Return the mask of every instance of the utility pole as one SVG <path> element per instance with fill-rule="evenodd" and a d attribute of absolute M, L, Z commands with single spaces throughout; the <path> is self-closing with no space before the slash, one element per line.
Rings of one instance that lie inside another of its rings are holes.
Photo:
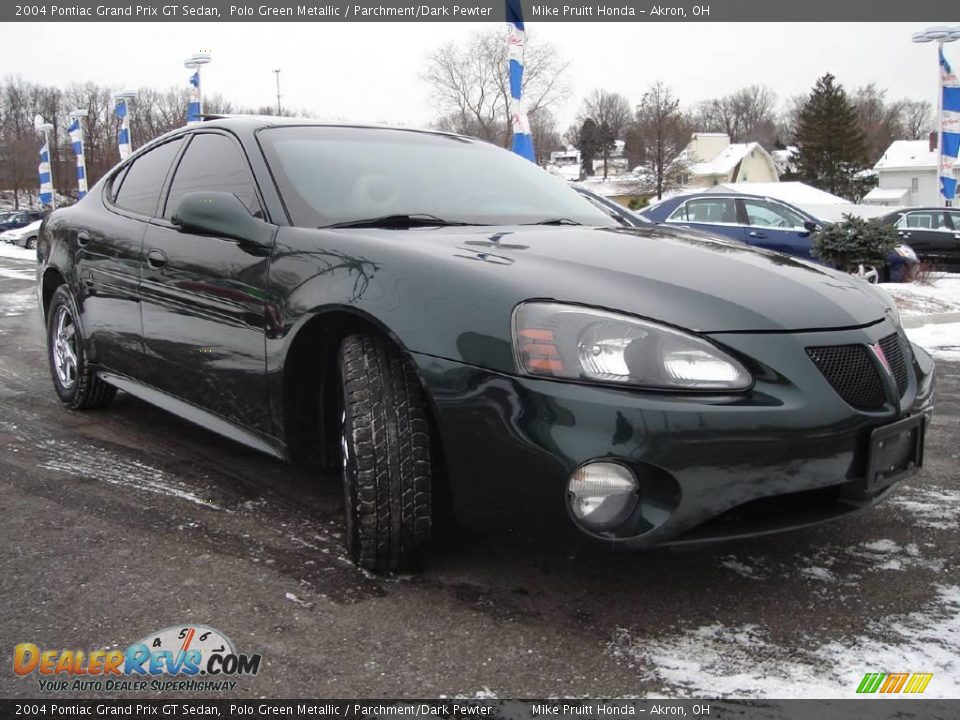
<path fill-rule="evenodd" d="M 280 75 L 281 69 L 277 68 L 273 70 L 276 76 L 276 82 L 277 104 L 277 115 L 279 116 L 281 113 L 281 105 L 280 82 Z"/>

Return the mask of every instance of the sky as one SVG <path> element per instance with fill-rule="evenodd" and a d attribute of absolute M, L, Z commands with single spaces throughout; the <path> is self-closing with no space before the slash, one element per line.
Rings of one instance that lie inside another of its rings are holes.
<path fill-rule="evenodd" d="M 189 74 L 182 61 L 197 51 L 211 51 L 214 60 L 203 70 L 204 92 L 218 92 L 239 107 L 276 103 L 275 68 L 279 68 L 283 106 L 303 109 L 326 119 L 426 126 L 437 113 L 421 75 L 426 54 L 442 44 L 490 27 L 488 23 L 24 23 L 23 31 L 7 31 L 0 46 L 0 72 L 36 82 L 62 85 L 89 80 L 119 89 L 127 87 L 186 85 Z M 557 111 L 561 131 L 574 119 L 583 97 L 596 87 L 619 92 L 635 103 L 649 84 L 662 79 L 686 106 L 752 84 L 770 85 L 782 100 L 808 91 L 819 76 L 831 71 L 849 90 L 873 81 L 888 90 L 888 99 L 909 98 L 936 101 L 937 64 L 934 44 L 913 45 L 910 34 L 933 23 L 527 23 L 532 42 L 551 43 L 569 63 L 570 99 Z M 946 49 L 955 66 L 960 64 L 960 42 Z M 82 52 L 75 49 L 79 37 L 83 39 Z"/>

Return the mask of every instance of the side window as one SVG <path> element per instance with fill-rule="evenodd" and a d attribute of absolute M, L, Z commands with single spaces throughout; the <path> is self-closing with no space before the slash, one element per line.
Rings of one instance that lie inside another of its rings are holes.
<path fill-rule="evenodd" d="M 781 205 L 769 202 L 745 199 L 744 203 L 749 225 L 753 226 L 790 229 L 804 229 L 804 219 L 798 214 Z"/>
<path fill-rule="evenodd" d="M 689 222 L 738 224 L 735 200 L 727 198 L 699 198 L 690 200 L 680 207 L 668 218 L 668 222 Z"/>
<path fill-rule="evenodd" d="M 956 231 L 960 231 L 960 211 L 952 210 L 953 211 L 948 211 L 950 218 L 952 221 L 953 229 Z"/>
<path fill-rule="evenodd" d="M 913 229 L 922 229 L 929 230 L 946 229 L 945 220 L 942 212 L 936 211 L 921 211 L 908 213 L 905 217 L 906 219 L 905 227 Z"/>
<path fill-rule="evenodd" d="M 114 201 L 118 207 L 147 216 L 154 216 L 161 190 L 170 166 L 182 144 L 182 138 L 178 138 L 149 151 L 136 159 L 127 171 L 117 192 Z"/>
<path fill-rule="evenodd" d="M 263 217 L 251 172 L 245 158 L 236 143 L 224 135 L 209 133 L 199 133 L 192 140 L 178 166 L 168 195 L 163 217 L 170 218 L 175 213 L 181 198 L 187 193 L 199 191 L 217 191 L 233 194 L 245 205 L 252 215 Z"/>

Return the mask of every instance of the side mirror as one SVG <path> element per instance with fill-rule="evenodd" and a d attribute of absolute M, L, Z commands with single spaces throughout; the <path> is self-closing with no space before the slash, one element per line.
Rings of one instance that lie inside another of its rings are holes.
<path fill-rule="evenodd" d="M 253 217 L 240 200 L 230 193 L 201 191 L 185 194 L 181 199 L 171 219 L 172 224 L 182 231 L 231 239 L 252 244 L 259 247 L 268 247 L 272 245 L 275 226 Z"/>
<path fill-rule="evenodd" d="M 811 233 L 815 232 L 819 229 L 819 225 L 815 222 L 809 220 L 804 222 L 804 227 L 807 231 Z"/>

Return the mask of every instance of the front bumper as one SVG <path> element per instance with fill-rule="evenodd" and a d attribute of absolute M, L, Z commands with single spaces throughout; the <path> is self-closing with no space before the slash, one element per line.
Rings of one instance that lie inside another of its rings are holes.
<path fill-rule="evenodd" d="M 807 356 L 805 346 L 875 342 L 895 331 L 886 321 L 865 329 L 811 333 L 718 335 L 713 338 L 751 364 L 757 382 L 750 392 L 725 396 L 658 393 L 514 376 L 425 355 L 414 355 L 434 408 L 456 519 L 467 527 L 506 529 L 553 540 L 578 537 L 626 548 L 754 535 L 817 523 L 867 507 L 885 498 L 898 483 L 869 494 L 864 483 L 870 430 L 911 414 L 932 412 L 933 364 L 919 349 L 909 361 L 909 383 L 904 393 L 876 411 L 860 411 L 846 405 Z M 569 512 L 565 488 L 572 472 L 586 461 L 611 459 L 630 466 L 641 482 L 639 508 L 625 525 L 598 534 L 581 527 Z"/>

